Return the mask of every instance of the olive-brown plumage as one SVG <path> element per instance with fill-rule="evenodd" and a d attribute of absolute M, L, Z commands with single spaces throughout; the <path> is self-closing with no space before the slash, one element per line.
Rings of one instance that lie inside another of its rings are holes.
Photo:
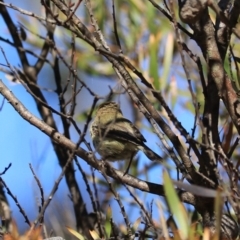
<path fill-rule="evenodd" d="M 145 145 L 146 140 L 137 128 L 133 124 L 133 123 L 124 117 L 120 108 L 119 105 L 114 102 L 107 102 L 100 105 L 97 110 L 96 115 L 92 123 L 90 128 L 90 132 L 93 142 L 93 144 L 97 152 L 102 156 L 104 160 L 112 161 L 123 160 L 131 160 L 139 150 L 143 151 L 147 157 L 151 160 L 157 160 L 161 162 L 162 158 L 151 150 Z"/>

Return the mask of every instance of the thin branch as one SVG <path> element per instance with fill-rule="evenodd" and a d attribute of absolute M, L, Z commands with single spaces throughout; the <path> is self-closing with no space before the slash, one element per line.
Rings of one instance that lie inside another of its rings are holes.
<path fill-rule="evenodd" d="M 23 216 L 25 220 L 26 223 L 30 226 L 31 226 L 31 223 L 28 218 L 24 210 L 21 206 L 17 199 L 17 197 L 13 195 L 13 194 L 9 188 L 8 187 L 4 180 L 3 181 L 2 177 L 0 177 L 0 181 L 6 189 L 8 194 L 10 195 L 18 208 L 20 212 Z"/>

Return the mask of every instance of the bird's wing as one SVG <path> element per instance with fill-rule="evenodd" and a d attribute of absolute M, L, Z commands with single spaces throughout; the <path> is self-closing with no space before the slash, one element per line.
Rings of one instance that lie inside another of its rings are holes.
<path fill-rule="evenodd" d="M 101 128 L 101 135 L 106 137 L 113 138 L 117 139 L 131 142 L 135 144 L 142 145 L 146 140 L 141 133 L 134 125 L 132 122 L 125 118 L 118 118 L 113 122 L 111 121 L 104 126 L 104 128 Z"/>

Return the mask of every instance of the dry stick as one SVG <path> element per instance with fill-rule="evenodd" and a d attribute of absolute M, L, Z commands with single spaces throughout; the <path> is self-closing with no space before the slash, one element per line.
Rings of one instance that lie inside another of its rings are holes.
<path fill-rule="evenodd" d="M 93 182 L 94 194 L 97 207 L 98 210 L 101 211 L 99 200 L 98 190 L 97 187 L 96 183 L 96 179 L 93 167 L 91 167 L 91 173 Z M 100 213 L 100 217 L 102 216 Z M 100 220 L 102 219 L 98 219 L 98 221 Z M 97 216 L 98 218 L 98 213 Z"/>
<path fill-rule="evenodd" d="M 126 184 L 124 184 L 124 186 L 127 190 L 136 203 L 140 206 L 140 210 L 141 208 L 143 212 L 148 220 L 148 221 L 151 225 L 151 228 L 152 226 L 155 230 L 155 227 L 152 219 L 150 215 L 147 210 L 146 210 L 144 206 L 137 197 L 137 196 L 134 195 Z"/>
<path fill-rule="evenodd" d="M 233 52 L 232 46 L 230 44 L 229 46 L 230 52 L 233 58 L 234 62 L 237 75 L 237 79 L 239 83 L 240 80 L 240 72 L 236 58 Z"/>
<path fill-rule="evenodd" d="M 147 1 L 151 2 L 154 7 L 162 13 L 172 22 L 173 22 L 173 20 L 171 16 L 160 6 L 153 0 L 149 0 Z M 193 38 L 193 34 L 186 30 L 186 28 L 184 28 L 181 24 L 177 23 L 178 28 L 180 29 L 192 39 Z"/>
<path fill-rule="evenodd" d="M 234 79 L 232 67 L 232 61 L 231 56 L 233 56 L 233 57 L 234 59 L 234 55 L 232 55 L 232 54 L 231 49 L 228 53 L 228 55 L 226 52 L 226 54 L 228 57 L 228 66 L 230 73 L 230 79 Z M 229 43 L 229 48 L 231 48 L 231 46 Z M 238 92 L 237 90 L 236 92 Z"/>
<path fill-rule="evenodd" d="M 82 90 L 83 86 L 82 84 L 77 92 L 78 92 L 76 95 L 76 76 L 75 78 L 71 70 L 69 68 L 69 75 L 65 85 L 62 89 L 62 87 L 60 79 L 56 79 L 57 91 L 59 98 L 61 112 L 66 112 L 65 108 L 66 108 L 69 103 L 71 103 L 70 108 L 69 114 L 67 115 L 73 116 L 75 107 L 75 103 L 77 94 Z M 73 76 L 74 82 L 74 88 L 73 86 L 74 91 L 71 97 L 68 101 L 65 101 L 64 96 L 65 92 L 66 93 L 70 83 L 71 76 Z M 71 68 L 73 66 L 75 51 L 75 40 L 74 35 L 72 32 L 72 38 L 71 47 L 72 47 L 70 64 Z M 58 70 L 57 74 L 59 75 L 58 78 L 61 78 L 58 61 L 57 62 Z M 73 101 L 73 105 L 72 103 Z"/>
<path fill-rule="evenodd" d="M 54 39 L 54 33 L 56 26 L 56 24 L 52 24 L 46 23 L 45 27 L 47 31 L 46 34 L 46 39 L 42 45 L 41 50 L 40 56 L 43 58 L 47 58 L 48 54 L 49 53 L 51 49 L 51 44 L 50 46 L 47 40 L 48 39 Z M 36 81 L 37 76 L 43 67 L 45 62 L 46 61 L 40 60 L 42 59 L 37 59 L 37 60 L 33 66 L 31 67 L 33 67 L 35 71 L 34 78 Z M 51 18 L 51 17 L 48 12 L 49 11 L 45 11 L 46 18 Z M 27 74 L 29 75 L 28 77 L 31 75 Z M 26 73 L 26 70 L 25 71 Z"/>
<path fill-rule="evenodd" d="M 158 96 L 159 100 L 164 108 L 168 114 L 169 117 L 176 127 L 177 126 L 178 126 L 177 129 L 180 130 L 181 134 L 186 137 L 186 139 L 191 143 L 195 143 L 194 145 L 193 145 L 195 149 L 196 147 L 196 145 L 195 144 L 198 144 L 206 148 L 206 149 L 210 149 L 221 155 L 226 161 L 230 161 L 231 160 L 227 159 L 225 155 L 213 147 L 212 147 L 209 145 L 204 144 L 199 142 L 192 138 L 191 137 L 182 126 L 181 124 L 176 118 L 173 114 L 168 106 L 165 101 L 163 97 L 158 92 Z M 196 156 L 199 158 L 203 157 L 199 154 Z M 198 174 L 197 171 L 196 174 Z M 239 175 L 240 177 L 240 174 Z M 220 177 L 219 178 L 220 180 Z"/>
<path fill-rule="evenodd" d="M 214 11 L 215 11 L 215 12 L 220 19 L 228 28 L 232 30 L 232 32 L 237 36 L 235 37 L 240 38 L 240 36 L 238 32 L 232 25 L 228 18 L 225 15 L 223 11 L 219 6 L 217 2 L 213 0 L 208 0 L 207 3 L 210 8 Z M 229 9 L 228 9 L 229 11 L 231 10 Z M 239 16 L 239 13 L 238 14 Z"/>
<path fill-rule="evenodd" d="M 195 113 L 193 126 L 192 130 L 191 128 L 192 132 L 191 137 L 194 138 L 197 127 L 197 121 L 199 120 L 199 116 L 200 104 L 198 103 L 195 109 Z M 188 155 L 190 155 L 191 149 L 191 145 L 190 143 L 188 150 Z"/>
<path fill-rule="evenodd" d="M 118 233 L 116 231 L 116 227 L 113 220 L 112 216 L 110 217 L 111 231 L 112 231 L 111 234 L 111 239 L 113 236 L 113 239 L 118 239 L 117 236 L 118 238 Z"/>
<path fill-rule="evenodd" d="M 31 170 L 35 180 L 36 180 L 38 186 L 40 191 L 41 197 L 41 206 L 37 206 L 39 207 L 39 214 L 44 204 L 44 191 L 40 181 L 36 175 L 33 169 L 31 164 L 29 164 L 29 166 Z M 43 233 L 45 239 L 47 237 L 47 233 L 46 226 L 42 223 L 44 223 L 44 215 L 40 221 L 39 221 L 41 226 L 42 224 L 43 226 Z"/>
<path fill-rule="evenodd" d="M 204 96 L 206 96 L 207 92 L 206 82 L 205 79 L 201 62 L 200 57 L 192 53 L 192 52 L 185 43 L 182 43 L 182 46 L 185 51 L 189 56 L 197 65 L 198 70 L 202 86 Z M 199 109 L 197 110 L 197 114 L 195 114 L 194 125 L 194 129 L 192 130 L 192 134 L 191 136 L 193 140 L 194 138 L 194 132 L 195 134 L 197 120 L 198 120 L 200 124 L 199 125 L 202 131 L 203 131 L 203 125 L 201 120 L 198 115 L 199 115 Z M 190 144 L 188 151 L 189 150 L 190 153 L 191 146 Z M 199 102 L 198 104 L 198 108 L 201 108 L 200 107 Z"/>
<path fill-rule="evenodd" d="M 76 105 L 76 96 L 77 98 L 76 92 L 77 86 L 77 82 L 75 77 L 73 77 L 73 84 L 71 85 L 72 91 L 73 95 L 72 93 L 70 108 L 69 115 L 73 116 L 75 111 Z M 75 54 L 76 50 L 75 41 L 75 37 L 73 33 L 72 35 L 72 40 L 71 44 L 72 48 L 71 55 L 71 61 L 70 65 L 73 66 L 74 62 Z M 71 73 L 69 70 L 69 78 L 71 77 Z M 77 62 L 76 63 L 77 65 Z"/>
<path fill-rule="evenodd" d="M 41 208 L 43 207 L 44 203 L 44 191 L 40 181 L 36 175 L 33 169 L 31 164 L 29 164 L 29 166 L 31 170 L 35 180 L 39 188 L 41 197 Z M 43 217 L 41 221 L 40 220 L 41 224 L 43 221 Z"/>
<path fill-rule="evenodd" d="M 12 163 L 8 163 L 10 164 L 6 167 L 5 168 L 3 172 L 1 174 L 0 172 L 0 176 L 5 174 L 10 167 L 11 167 Z"/>
<path fill-rule="evenodd" d="M 127 231 L 128 239 L 131 239 L 132 234 L 131 225 L 127 214 L 126 213 L 126 212 L 121 199 L 120 200 L 119 195 L 115 190 L 112 184 L 109 180 L 109 178 L 106 173 L 103 167 L 101 170 L 101 173 L 107 182 L 109 187 L 111 191 L 115 197 L 115 199 L 117 202 L 119 206 L 123 217 L 127 228 Z M 109 167 L 109 163 L 107 162 L 105 162 L 103 163 Z M 122 178 L 118 178 L 118 180 L 122 183 L 123 183 L 121 179 Z"/>
<path fill-rule="evenodd" d="M 90 144 L 85 140 L 85 136 L 88 128 L 89 123 L 90 124 L 92 117 L 92 115 L 98 100 L 98 98 L 94 98 L 91 108 L 85 123 L 84 126 L 82 133 L 80 132 L 79 131 L 79 135 L 81 135 L 81 137 L 80 144 L 83 141 L 88 149 L 88 150 L 92 151 Z"/>
<path fill-rule="evenodd" d="M 74 160 L 82 176 L 86 186 L 86 189 L 88 193 L 91 200 L 92 205 L 94 212 L 97 212 L 97 208 L 95 204 L 95 202 L 92 191 L 89 184 L 88 179 L 86 174 L 82 168 L 76 157 L 75 156 Z"/>
<path fill-rule="evenodd" d="M 219 156 L 221 156 L 229 165 L 230 163 L 230 166 L 234 172 L 236 172 L 239 179 L 240 179 L 240 173 L 238 173 L 238 171 L 231 160 L 227 157 L 223 151 L 219 151 L 219 150 L 209 145 L 207 145 L 203 143 L 201 143 L 193 139 L 191 140 L 195 141 L 195 143 L 207 149 L 210 149 L 219 154 Z"/>
<path fill-rule="evenodd" d="M 84 86 L 82 86 L 84 85 L 80 86 L 78 90 L 74 92 L 76 93 L 72 94 L 72 96 L 68 101 L 64 102 L 66 103 L 62 106 L 64 110 L 72 101 L 72 99 L 76 97 L 82 90 Z M 66 89 L 64 88 L 62 93 L 65 93 L 67 90 L 67 88 Z M 69 83 L 70 82 L 67 82 L 65 87 L 67 87 L 67 86 Z M 63 94 L 60 94 L 60 96 L 61 98 Z M 69 113 L 68 115 L 70 115 Z"/>
<path fill-rule="evenodd" d="M 146 238 L 150 238 L 155 239 L 158 235 L 153 236 L 152 234 L 147 233 L 147 230 L 152 228 L 156 233 L 158 231 L 152 219 L 153 205 L 153 200 L 152 198 L 150 205 L 150 215 L 147 213 L 149 216 L 146 216 L 144 219 L 143 224 L 144 222 L 144 227 L 143 229 L 138 231 L 139 237 L 144 239 Z"/>
<path fill-rule="evenodd" d="M 168 11 L 169 13 L 170 11 L 170 10 L 167 4 L 166 0 L 163 0 L 163 4 Z"/>
<path fill-rule="evenodd" d="M 65 90 L 64 93 L 62 88 L 61 81 L 61 76 L 59 64 L 59 60 L 57 56 L 55 51 L 52 51 L 52 53 L 54 60 L 54 68 L 53 66 L 54 75 L 56 86 L 56 92 L 59 100 L 60 112 L 72 117 L 73 117 L 75 106 L 75 104 L 73 104 L 73 109 L 71 106 L 69 114 L 66 114 L 66 110 L 65 108 L 66 104 L 64 96 Z M 70 138 L 70 131 L 69 129 L 71 124 L 70 123 L 66 118 L 62 117 L 61 118 L 65 136 L 69 138 Z M 78 93 L 81 91 L 82 87 L 81 86 L 77 94 L 76 93 L 76 84 L 75 86 L 75 90 L 71 97 L 71 99 L 75 100 Z M 66 85 L 68 86 L 69 82 L 70 82 L 71 72 L 70 70 L 69 72 L 69 80 Z M 72 61 L 71 64 L 72 66 Z"/>
<path fill-rule="evenodd" d="M 75 148 L 69 156 L 67 161 L 65 165 L 62 169 L 62 171 L 59 176 L 55 182 L 55 183 L 50 193 L 41 210 L 41 211 L 34 222 L 34 223 L 31 228 L 31 230 L 37 225 L 40 220 L 44 215 L 46 209 L 50 203 L 53 197 L 57 190 L 60 183 L 64 176 L 68 166 L 69 166 L 73 159 L 75 154 L 75 149 L 76 151 L 79 145 L 80 140 L 81 142 L 81 136 L 75 146 Z"/>
<path fill-rule="evenodd" d="M 47 59 L 42 57 L 42 56 L 35 53 L 31 50 L 26 48 L 15 46 L 15 44 L 8 39 L 6 39 L 1 36 L 0 35 L 0 39 L 1 41 L 6 43 L 13 47 L 18 49 L 19 51 L 27 53 L 47 63 L 52 67 L 52 63 Z M 21 24 L 20 22 L 19 24 Z"/>
<path fill-rule="evenodd" d="M 8 194 L 10 195 L 16 204 L 16 205 L 19 209 L 20 213 L 22 214 L 24 218 L 26 223 L 30 226 L 31 226 L 31 223 L 28 218 L 24 210 L 19 203 L 16 196 L 14 196 L 10 189 L 9 189 L 7 185 L 1 177 L 0 176 L 0 181 L 6 189 Z"/>
<path fill-rule="evenodd" d="M 185 43 L 182 43 L 182 46 L 185 51 L 189 56 L 197 65 L 198 69 L 201 82 L 203 90 L 203 94 L 206 95 L 207 90 L 205 78 L 204 76 L 202 64 L 199 56 L 195 54 L 193 54 L 193 53 L 188 47 Z"/>
<path fill-rule="evenodd" d="M 239 143 L 240 139 L 238 136 L 235 140 L 235 141 L 227 155 L 228 158 L 232 158 L 231 157 L 234 151 Z M 240 165 L 240 159 L 239 157 L 236 167 L 237 170 Z"/>
<path fill-rule="evenodd" d="M 99 200 L 98 190 L 96 182 L 96 179 L 93 167 L 91 167 L 92 178 L 94 191 L 95 199 L 97 207 L 98 210 L 101 211 Z M 112 232 L 115 237 L 116 232 L 115 234 L 115 230 L 112 218 L 111 216 L 110 222 L 112 227 Z M 97 214 L 97 218 L 99 226 L 101 223 L 101 219 L 102 215 L 101 214 Z"/>
<path fill-rule="evenodd" d="M 58 57 L 55 56 L 54 51 L 51 52 L 53 52 L 54 64 L 53 70 L 54 72 L 54 76 L 56 87 L 56 92 L 58 97 L 60 112 L 66 115 L 73 117 L 71 114 L 67 114 L 66 111 L 65 107 L 64 105 L 66 104 L 62 87 L 61 83 L 62 83 L 61 75 L 59 65 Z M 70 138 L 70 131 L 71 121 L 68 121 L 66 117 L 61 116 L 61 120 L 62 122 L 64 135 L 69 138 Z M 80 131 L 77 126 L 76 130 L 78 131 L 78 130 Z M 79 93 L 81 91 L 81 87 L 80 89 Z M 68 85 L 68 80 L 67 83 Z M 74 96 L 73 97 L 74 99 Z M 75 128 L 75 125 L 74 126 Z"/>
<path fill-rule="evenodd" d="M 0 111 L 1 111 L 4 105 L 5 99 L 4 97 L 0 106 Z"/>
<path fill-rule="evenodd" d="M 122 50 L 120 40 L 118 35 L 117 26 L 115 11 L 115 7 L 114 0 L 112 0 L 112 7 L 113 11 L 112 16 L 113 14 L 113 20 L 114 32 L 116 40 L 120 50 L 119 51 L 120 54 L 123 53 Z"/>
<path fill-rule="evenodd" d="M 238 182 L 236 176 L 237 176 L 236 172 L 233 168 L 233 164 L 229 164 L 229 162 L 225 161 L 220 158 L 220 162 L 224 168 L 227 173 L 228 176 L 230 181 L 231 191 L 239 196 L 238 189 Z M 233 205 L 232 206 L 235 212 L 235 213 L 240 212 L 234 207 L 236 206 L 238 201 L 237 200 L 234 194 L 232 194 L 232 201 L 236 203 Z M 225 154 L 221 146 L 219 146 L 219 151 L 223 154 L 221 155 L 225 155 Z M 223 184 L 223 179 L 222 181 L 222 186 Z M 239 210 L 239 207 L 238 208 Z"/>
<path fill-rule="evenodd" d="M 98 208 L 99 202 L 96 206 L 95 202 L 98 202 L 98 199 L 94 198 L 93 194 L 88 181 L 86 174 L 82 168 L 76 157 L 75 158 L 75 162 L 78 168 L 81 173 L 86 186 L 86 189 L 88 193 L 91 200 L 92 205 L 93 209 L 96 214 L 98 227 L 99 228 L 100 238 L 103 238 L 104 236 L 103 230 L 101 224 L 103 221 L 102 217 L 101 215 L 103 214 L 99 214 L 97 213 L 101 211 L 99 207 Z"/>
<path fill-rule="evenodd" d="M 196 95 L 194 94 L 191 81 L 187 68 L 187 66 L 183 52 L 184 49 L 190 56 L 195 59 L 196 58 L 191 51 L 181 39 L 181 35 L 178 28 L 173 9 L 171 8 L 172 9 L 172 13 L 174 21 L 175 32 L 176 32 L 179 51 L 182 59 L 183 64 L 182 64 L 187 78 L 189 89 L 192 99 L 192 101 L 195 111 L 194 123 L 191 137 L 194 138 L 194 135 L 196 130 L 197 124 L 197 120 L 199 120 L 199 107 L 200 109 L 199 103 L 197 103 Z M 188 155 L 190 154 L 191 148 L 192 147 L 190 143 L 188 150 Z M 202 70 L 201 65 L 200 66 L 198 65 L 198 67 L 200 67 L 199 71 L 201 74 Z M 204 76 L 200 74 L 201 75 L 199 76 L 204 78 Z M 171 1 L 171 5 L 172 7 L 172 3 Z"/>
<path fill-rule="evenodd" d="M 176 165 L 179 170 L 180 168 L 182 175 L 188 179 L 190 179 L 191 178 L 187 172 L 184 166 L 180 161 L 175 153 L 173 149 L 174 148 L 170 146 L 165 138 L 163 133 L 159 130 L 154 119 L 153 119 L 149 113 L 147 113 L 146 109 L 140 105 L 139 107 L 141 112 L 144 114 L 147 119 L 151 124 L 152 126 L 156 126 L 154 128 L 164 147 L 167 151 L 169 155 Z M 157 128 L 157 132 L 156 130 Z"/>
<path fill-rule="evenodd" d="M 24 15 L 30 16 L 39 20 L 42 21 L 54 24 L 56 24 L 56 21 L 51 20 L 47 19 L 46 19 L 43 17 L 39 16 L 32 12 L 26 11 L 26 10 L 19 7 L 16 7 L 16 6 L 12 4 L 8 4 L 3 2 L 0 2 L 0 5 L 5 5 L 3 6 L 11 8 L 19 12 Z"/>
<path fill-rule="evenodd" d="M 67 23 L 72 17 L 75 13 L 80 4 L 81 4 L 82 0 L 78 0 L 78 1 L 74 9 L 67 18 L 64 22 L 65 23 Z"/>
<path fill-rule="evenodd" d="M 194 107 L 195 111 L 195 115 L 197 116 L 198 111 L 197 104 L 196 95 L 194 94 L 191 81 L 189 71 L 187 68 L 187 65 L 185 57 L 183 53 L 183 48 L 182 43 L 183 43 L 181 35 L 179 31 L 179 29 L 177 23 L 176 17 L 174 11 L 173 1 L 171 0 L 170 1 L 170 11 L 172 16 L 174 28 L 175 30 L 176 38 L 178 46 L 178 51 L 180 52 L 181 60 L 182 60 L 182 64 L 187 80 L 190 94 L 191 94 L 192 99 L 192 103 Z"/>
<path fill-rule="evenodd" d="M 99 40 L 102 46 L 101 47 L 103 46 L 106 50 L 107 52 L 111 52 L 111 50 L 107 44 L 106 40 L 105 40 L 103 35 L 100 29 L 96 19 L 94 17 L 90 0 L 85 0 L 85 4 L 90 16 L 91 21 L 93 26 L 95 30 Z"/>

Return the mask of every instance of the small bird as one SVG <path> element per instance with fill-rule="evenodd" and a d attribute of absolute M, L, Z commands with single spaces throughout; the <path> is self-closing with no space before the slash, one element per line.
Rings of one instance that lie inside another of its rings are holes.
<path fill-rule="evenodd" d="M 131 162 L 133 158 L 139 150 L 143 151 L 147 157 L 151 160 L 156 161 L 161 161 L 164 159 L 158 155 L 145 145 L 146 140 L 134 124 L 129 120 L 124 117 L 120 108 L 118 104 L 114 102 L 107 102 L 100 104 L 97 110 L 96 115 L 90 127 L 90 132 L 93 143 L 96 150 L 103 158 L 103 160 L 113 161 L 124 160 L 130 160 L 129 167 Z"/>

